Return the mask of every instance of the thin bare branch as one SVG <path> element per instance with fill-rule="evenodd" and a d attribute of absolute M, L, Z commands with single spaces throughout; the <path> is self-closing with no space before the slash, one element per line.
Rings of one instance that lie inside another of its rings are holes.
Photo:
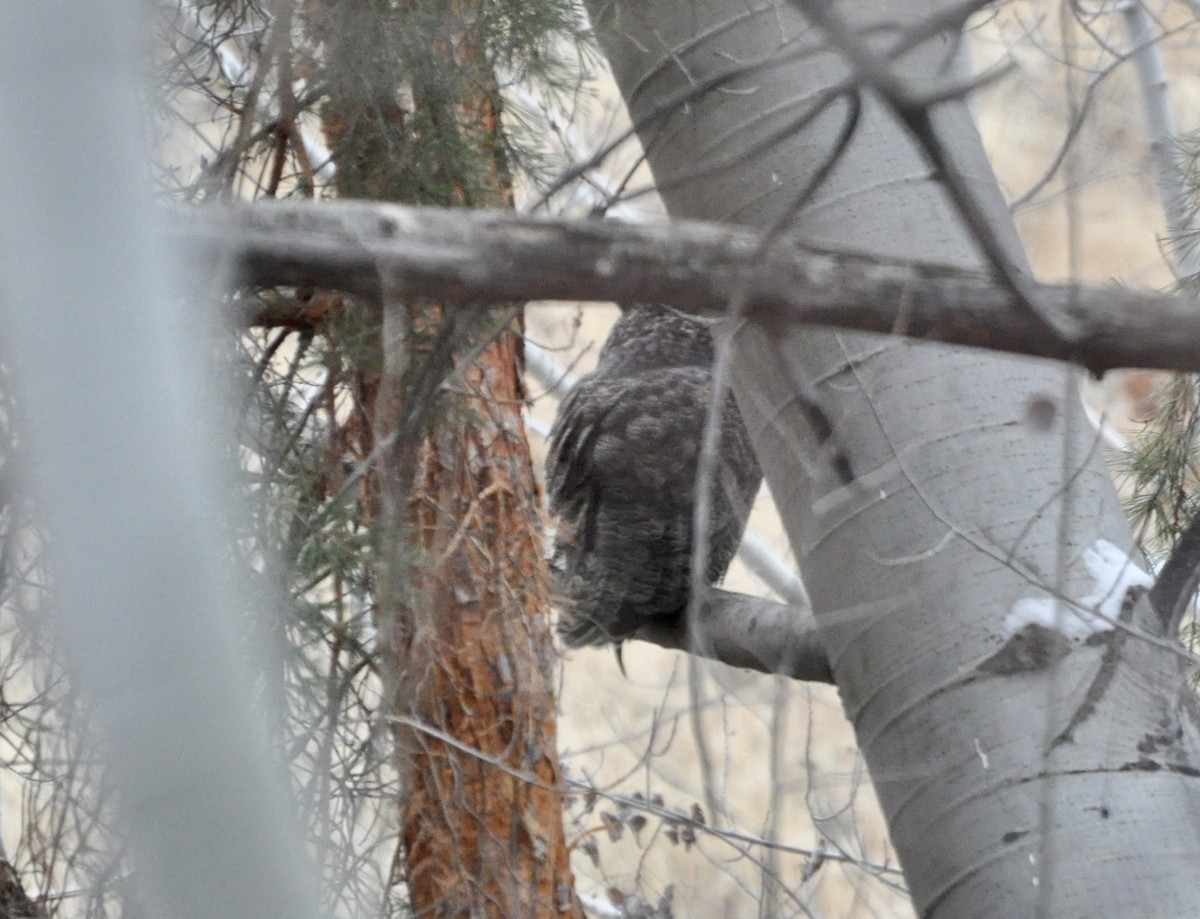
<path fill-rule="evenodd" d="M 1171 247 L 1170 260 L 1179 276 L 1193 275 L 1199 268 L 1196 251 L 1186 246 L 1186 241 L 1194 232 L 1187 206 L 1187 194 L 1176 158 L 1175 140 L 1178 133 L 1171 110 L 1170 87 L 1160 47 L 1160 30 L 1144 4 L 1138 0 L 1124 0 L 1117 5 L 1131 47 L 1127 54 L 1134 62 L 1141 92 L 1150 152 L 1155 164 L 1159 197 L 1166 221 Z"/>

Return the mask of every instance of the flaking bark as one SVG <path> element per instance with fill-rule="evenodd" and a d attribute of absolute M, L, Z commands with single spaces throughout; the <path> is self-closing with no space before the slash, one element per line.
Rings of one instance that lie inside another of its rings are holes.
<path fill-rule="evenodd" d="M 539 503 L 522 416 L 520 325 L 507 309 L 481 310 L 466 318 L 447 314 L 440 304 L 417 300 L 393 278 L 367 293 L 382 306 L 378 386 L 373 408 L 373 472 L 370 492 L 378 498 L 375 590 L 385 716 L 391 727 L 402 790 L 398 804 L 403 851 L 400 856 L 412 912 L 417 916 L 491 919 L 579 917 L 562 817 L 548 596 L 541 555 Z M 352 0 L 328 5 L 309 25 L 330 48 L 330 97 L 322 113 L 336 162 L 339 193 L 389 199 L 438 195 L 442 205 L 510 207 L 510 184 L 500 148 L 499 94 L 479 53 L 478 2 Z M 402 87 L 412 91 L 412 111 L 397 102 Z"/>

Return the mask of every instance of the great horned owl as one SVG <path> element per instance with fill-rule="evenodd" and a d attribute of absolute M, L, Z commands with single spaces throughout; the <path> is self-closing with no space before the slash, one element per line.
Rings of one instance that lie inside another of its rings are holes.
<path fill-rule="evenodd" d="M 550 437 L 545 473 L 551 512 L 558 520 L 551 565 L 563 609 L 560 631 L 568 646 L 597 645 L 625 639 L 647 620 L 684 615 L 688 606 L 696 478 L 701 440 L 712 391 L 713 342 L 707 324 L 666 307 L 639 305 L 625 308 L 600 353 L 598 365 L 560 405 Z M 712 487 L 706 583 L 713 584 L 722 578 L 738 546 L 761 476 L 743 421 L 731 396 L 723 406 L 719 459 Z"/>

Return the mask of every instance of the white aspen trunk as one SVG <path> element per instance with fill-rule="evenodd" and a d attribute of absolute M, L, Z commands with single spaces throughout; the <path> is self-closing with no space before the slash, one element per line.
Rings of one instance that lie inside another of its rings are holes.
<path fill-rule="evenodd" d="M 894 338 L 791 327 L 741 329 L 735 337 L 735 389 L 812 596 L 819 630 L 921 914 L 940 917 L 1200 916 L 1195 864 L 1200 848 L 1200 755 L 1192 701 L 1173 642 L 1161 639 L 1143 591 L 1135 587 L 1116 627 L 1049 601 L 1055 592 L 1088 608 L 1114 594 L 1102 611 L 1117 613 L 1134 569 L 1121 566 L 1132 540 L 1068 369 L 1060 364 Z M 849 71 L 837 56 L 820 51 L 734 81 L 651 119 L 672 94 L 738 62 L 749 63 L 821 40 L 789 3 L 747 0 L 594 2 L 590 6 L 619 85 L 639 130 L 670 215 L 770 228 L 834 149 L 848 109 L 843 101 L 798 133 L 770 136 Z M 984 264 L 977 245 L 908 135 L 875 97 L 865 93 L 862 117 L 848 150 L 788 231 L 821 247 L 977 268 Z M 1024 269 L 1024 258 L 965 102 L 938 105 L 933 117 L 942 145 L 964 175 L 1008 258 Z M 834 7 L 876 49 L 885 49 L 945 3 L 863 0 Z M 954 82 L 957 35 L 938 35 L 901 60 L 899 73 L 918 88 Z M 814 438 L 800 393 L 817 394 L 856 478 L 843 486 Z"/>

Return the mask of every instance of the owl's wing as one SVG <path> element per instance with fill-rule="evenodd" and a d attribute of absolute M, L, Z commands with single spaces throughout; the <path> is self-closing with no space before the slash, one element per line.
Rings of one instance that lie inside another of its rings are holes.
<path fill-rule="evenodd" d="M 595 445 L 604 432 L 608 417 L 620 400 L 624 388 L 619 382 L 590 377 L 582 380 L 560 405 L 550 435 L 545 469 L 547 495 L 551 512 L 563 522 L 568 522 L 576 532 L 576 538 L 587 543 L 580 546 L 580 550 L 590 550 L 594 544 L 594 517 L 598 499 L 599 479 L 604 473 L 595 467 Z M 592 539 L 583 535 L 590 532 Z"/>
<path fill-rule="evenodd" d="M 570 519 L 595 518 L 589 507 L 601 496 L 614 507 L 645 508 L 647 513 L 660 513 L 667 508 L 690 505 L 698 446 L 711 392 L 708 372 L 702 368 L 685 367 L 657 369 L 613 379 L 595 375 L 585 378 L 562 403 L 551 432 L 546 467 L 546 480 L 550 508 L 556 515 Z"/>

